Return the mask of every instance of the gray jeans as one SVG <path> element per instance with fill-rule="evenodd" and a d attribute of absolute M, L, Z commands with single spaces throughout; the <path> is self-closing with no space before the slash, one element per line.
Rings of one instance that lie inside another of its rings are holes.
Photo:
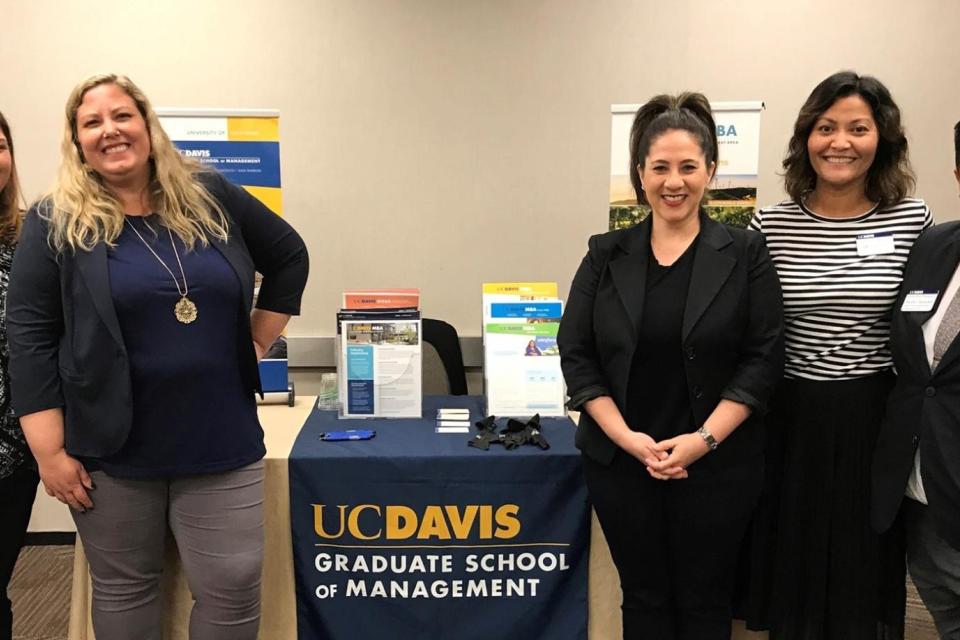
<path fill-rule="evenodd" d="M 161 640 L 161 611 L 159 587 L 163 567 L 166 533 L 169 527 L 179 551 L 187 581 L 195 601 L 190 620 L 190 640 L 256 640 L 260 615 L 260 590 L 263 553 L 263 461 L 229 472 L 172 479 L 135 480 L 110 477 L 101 471 L 90 473 L 96 487 L 92 494 L 95 509 L 72 514 L 88 558 L 93 586 L 92 619 L 97 640 Z"/>
<path fill-rule="evenodd" d="M 926 607 L 933 617 L 940 637 L 947 640 L 960 640 L 960 551 L 950 546 L 937 534 L 927 506 L 908 498 L 904 498 L 902 510 L 905 520 L 907 535 L 907 558 L 909 572 Z"/>

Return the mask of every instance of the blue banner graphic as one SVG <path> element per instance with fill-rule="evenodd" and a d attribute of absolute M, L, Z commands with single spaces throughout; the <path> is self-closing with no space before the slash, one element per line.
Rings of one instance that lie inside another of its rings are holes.
<path fill-rule="evenodd" d="M 514 318 L 559 319 L 562 314 L 562 303 L 558 302 L 534 302 L 513 303 L 499 303 L 495 302 L 491 304 L 491 308 L 490 317 L 494 319 L 503 318 Z"/>
<path fill-rule="evenodd" d="M 176 141 L 176 145 L 182 153 L 217 170 L 235 184 L 256 187 L 280 187 L 280 166 L 279 143 L 270 141 Z"/>

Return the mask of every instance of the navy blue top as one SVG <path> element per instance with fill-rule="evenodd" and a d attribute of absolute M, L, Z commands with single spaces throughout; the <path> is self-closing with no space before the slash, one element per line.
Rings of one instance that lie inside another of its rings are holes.
<path fill-rule="evenodd" d="M 189 253 L 177 236 L 173 235 L 189 288 L 188 298 L 197 305 L 197 320 L 185 325 L 174 316 L 174 305 L 181 299 L 173 278 L 130 227 L 131 223 L 172 271 L 183 288 L 183 281 L 168 232 L 152 217 L 128 216 L 124 229 L 108 255 L 110 289 L 129 358 L 133 397 L 133 421 L 128 440 L 115 455 L 86 461 L 116 477 L 162 477 L 226 471 L 252 463 L 264 456 L 263 433 L 257 417 L 254 395 L 244 386 L 237 347 L 238 333 L 244 308 L 239 278 L 215 245 L 197 246 Z"/>

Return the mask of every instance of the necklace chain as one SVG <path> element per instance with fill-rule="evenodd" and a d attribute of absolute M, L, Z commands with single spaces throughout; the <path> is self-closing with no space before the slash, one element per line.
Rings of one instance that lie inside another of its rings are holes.
<path fill-rule="evenodd" d="M 150 245 L 136 228 L 129 220 L 125 218 L 125 223 L 127 223 L 137 236 L 150 252 L 160 263 L 173 279 L 178 292 L 181 297 L 185 298 L 189 292 L 188 284 L 178 251 L 172 237 L 172 232 L 167 228 L 171 243 L 183 280 L 183 290 L 181 290 L 180 284 L 177 280 L 174 273 L 164 261 Z"/>

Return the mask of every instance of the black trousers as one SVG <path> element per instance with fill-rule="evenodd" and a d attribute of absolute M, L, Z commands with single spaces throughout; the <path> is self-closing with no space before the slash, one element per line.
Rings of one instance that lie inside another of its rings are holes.
<path fill-rule="evenodd" d="M 0 480 L 0 593 L 0 640 L 9 640 L 12 636 L 12 619 L 11 602 L 7 594 L 7 589 L 21 548 L 24 540 L 34 501 L 39 478 L 35 470 L 22 466 L 9 476 Z"/>
<path fill-rule="evenodd" d="M 604 466 L 583 455 L 583 468 L 589 493 L 618 571 L 623 594 L 622 613 L 625 640 L 729 640 L 731 632 L 731 603 L 738 550 L 759 495 L 763 477 L 762 457 L 758 457 L 734 468 L 714 471 L 700 461 L 690 467 L 688 479 L 663 481 L 650 478 L 643 464 L 622 451 L 618 451 L 611 466 Z"/>

